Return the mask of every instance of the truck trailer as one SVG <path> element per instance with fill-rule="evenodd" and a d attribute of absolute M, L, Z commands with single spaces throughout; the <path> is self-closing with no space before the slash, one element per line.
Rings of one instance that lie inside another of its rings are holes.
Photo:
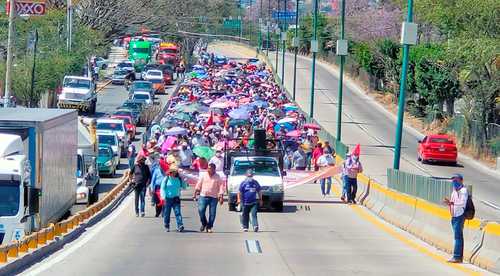
<path fill-rule="evenodd" d="M 20 240 L 24 236 L 58 221 L 69 212 L 75 202 L 77 154 L 77 111 L 71 110 L 24 108 L 2 108 L 0 112 L 0 243 L 6 244 L 16 240 Z"/>

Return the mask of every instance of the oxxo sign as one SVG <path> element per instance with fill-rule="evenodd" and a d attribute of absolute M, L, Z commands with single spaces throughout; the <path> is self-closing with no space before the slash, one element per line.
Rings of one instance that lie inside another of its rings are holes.
<path fill-rule="evenodd" d="M 22 16 L 37 16 L 44 15 L 46 10 L 46 4 L 44 0 L 35 1 L 25 0 L 16 0 L 15 3 L 17 15 Z M 7 14 L 9 14 L 10 8 L 10 1 L 7 0 L 6 10 Z"/>

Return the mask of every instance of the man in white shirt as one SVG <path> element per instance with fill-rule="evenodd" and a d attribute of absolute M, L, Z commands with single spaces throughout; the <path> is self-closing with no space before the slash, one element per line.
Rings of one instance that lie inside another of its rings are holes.
<path fill-rule="evenodd" d="M 328 149 L 327 148 L 323 148 L 323 153 L 320 157 L 319 155 L 317 162 L 317 166 L 321 168 L 326 168 L 335 165 L 335 161 L 334 157 L 330 154 Z M 320 179 L 320 183 L 322 195 L 325 197 L 325 196 L 330 195 L 331 186 L 332 182 L 332 177 L 328 177 Z M 326 186 L 326 191 L 325 188 L 325 184 Z"/>
<path fill-rule="evenodd" d="M 449 206 L 452 218 L 451 222 L 454 234 L 454 241 L 455 239 L 453 257 L 447 262 L 454 263 L 462 263 L 463 259 L 463 251 L 464 245 L 463 230 L 465 218 L 464 214 L 468 197 L 468 193 L 467 189 L 463 184 L 463 176 L 460 174 L 455 174 L 451 177 L 453 188 L 450 199 L 445 198 L 443 202 Z"/>
<path fill-rule="evenodd" d="M 209 160 L 209 164 L 214 164 L 216 167 L 216 171 L 222 171 L 224 166 L 224 161 L 222 156 L 222 152 L 219 150 L 217 150 L 215 156 L 214 156 Z"/>

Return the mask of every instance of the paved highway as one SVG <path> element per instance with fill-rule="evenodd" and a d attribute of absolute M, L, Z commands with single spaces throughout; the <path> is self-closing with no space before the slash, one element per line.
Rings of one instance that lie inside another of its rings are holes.
<path fill-rule="evenodd" d="M 405 232 L 386 224 L 362 207 L 340 204 L 337 189 L 334 196 L 323 198 L 320 193 L 318 184 L 308 184 L 287 191 L 284 213 L 259 213 L 260 233 L 242 233 L 239 222 L 239 214 L 227 211 L 227 202 L 219 208 L 213 234 L 198 232 L 199 222 L 195 203 L 189 199 L 193 192 L 191 188 L 183 193 L 182 212 L 186 229 L 185 233 L 165 232 L 160 218 L 153 217 L 154 209 L 148 204 L 145 218 L 136 218 L 133 209 L 133 195 L 129 195 L 119 207 L 108 217 L 87 230 L 80 238 L 67 245 L 60 251 L 24 271 L 23 275 L 230 275 L 418 275 L 461 275 L 484 271 L 468 264 L 454 265 L 446 263 L 447 255 L 435 250 Z M 117 95 L 125 94 L 123 88 L 110 86 L 101 96 L 101 112 L 112 111 L 112 101 L 119 103 Z"/>
<path fill-rule="evenodd" d="M 370 97 L 364 94 L 362 90 L 351 82 L 349 85 L 345 79 L 344 86 L 342 125 L 342 141 L 350 147 L 360 142 L 362 148 L 362 159 L 367 175 L 385 184 L 387 179 L 386 169 L 393 165 L 393 151 L 396 122 L 395 117 L 384 109 Z M 418 174 L 439 177 L 449 177 L 454 173 L 463 173 L 466 184 L 472 184 L 477 213 L 483 219 L 500 221 L 500 175 L 476 164 L 477 162 L 463 156 L 459 158 L 459 165 L 455 167 L 446 165 L 428 164 L 424 165 L 417 161 L 417 140 L 423 136 L 406 127 L 403 134 L 401 170 Z M 336 136 L 336 124 L 338 85 L 338 72 L 331 66 L 321 61 L 317 62 L 315 87 L 316 87 L 314 118 L 320 122 L 329 132 Z M 297 88 L 296 97 L 297 102 L 305 111 L 309 111 L 310 101 L 311 69 L 311 59 L 299 56 L 297 64 Z M 234 45 L 222 47 L 218 44 L 210 47 L 221 54 L 231 57 L 246 57 L 255 56 L 255 51 L 250 51 L 246 48 Z M 285 61 L 285 86 L 291 92 L 293 88 L 293 54 L 287 54 Z M 269 52 L 271 63 L 275 64 L 275 52 Z M 280 76 L 282 60 L 280 52 L 278 66 Z"/>

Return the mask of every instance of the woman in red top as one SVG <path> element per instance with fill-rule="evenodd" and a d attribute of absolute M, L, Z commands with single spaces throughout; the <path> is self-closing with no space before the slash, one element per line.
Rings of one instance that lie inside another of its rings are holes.
<path fill-rule="evenodd" d="M 192 165 L 192 169 L 196 171 L 207 170 L 208 168 L 208 162 L 205 158 L 201 157 L 197 157 L 193 163 Z"/>
<path fill-rule="evenodd" d="M 319 166 L 317 165 L 317 161 L 319 157 L 323 154 L 323 148 L 321 143 L 317 143 L 313 151 L 312 156 L 312 163 L 314 166 L 314 171 L 318 171 L 319 170 Z"/>

